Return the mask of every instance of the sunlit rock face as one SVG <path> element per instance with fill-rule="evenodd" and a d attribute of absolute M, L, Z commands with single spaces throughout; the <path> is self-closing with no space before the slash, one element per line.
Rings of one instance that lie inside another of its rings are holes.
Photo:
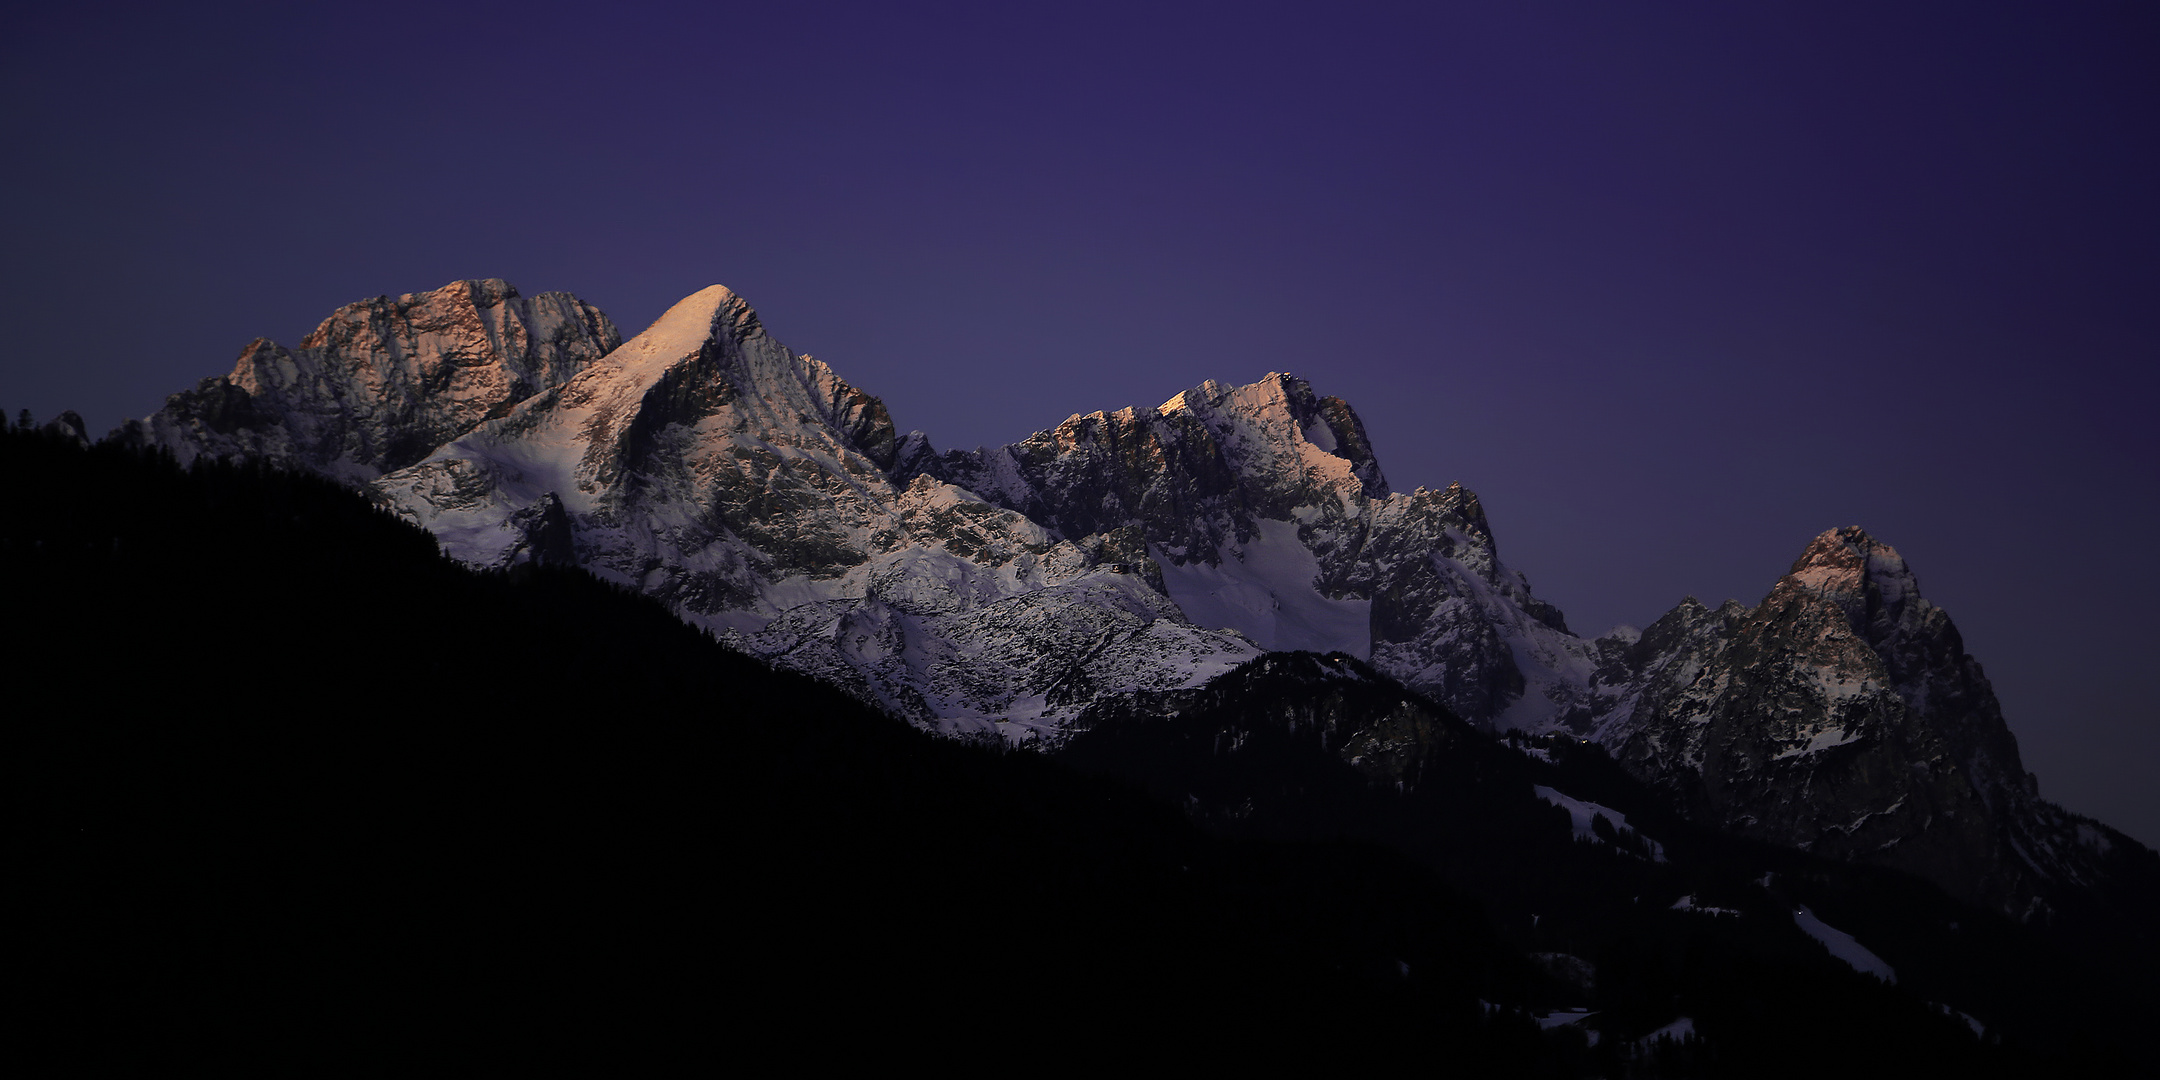
<path fill-rule="evenodd" d="M 923 465 L 921 470 L 967 487 L 1068 534 L 1079 535 L 1137 524 L 1164 553 L 1181 562 L 1219 562 L 1229 548 L 1254 540 L 1261 520 L 1296 521 L 1305 544 L 1330 554 L 1355 543 L 1364 501 L 1388 492 L 1361 425 L 1343 401 L 1317 398 L 1303 380 L 1273 373 L 1251 386 L 1227 387 L 1211 381 L 1181 393 L 1155 409 L 1135 408 L 1073 416 L 1062 424 L 1011 446 L 945 455 Z"/>
<path fill-rule="evenodd" d="M 339 309 L 294 349 L 260 338 L 245 348 L 229 375 L 204 379 L 196 388 L 173 395 L 158 413 L 121 429 L 123 439 L 169 449 L 184 463 L 201 456 L 223 461 L 255 460 L 315 471 L 357 484 L 412 463 L 538 391 L 560 384 L 621 343 L 619 332 L 599 310 L 564 292 L 524 297 L 502 280 L 456 282 L 434 291 L 358 302 Z"/>

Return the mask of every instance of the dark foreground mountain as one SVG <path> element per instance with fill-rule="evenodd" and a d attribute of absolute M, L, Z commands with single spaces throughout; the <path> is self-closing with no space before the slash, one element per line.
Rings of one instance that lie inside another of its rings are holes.
<path fill-rule="evenodd" d="M 10 433 L 0 468 L 20 497 L 0 533 L 18 613 L 6 731 L 12 979 L 34 1004 L 34 1043 L 81 1061 L 127 1056 L 209 1063 L 481 1062 L 581 1048 L 609 1060 L 663 1048 L 730 1062 L 779 1051 L 802 1063 L 974 1053 L 1048 1065 L 1145 1052 L 1469 1075 L 2028 1075 L 2150 1067 L 2129 1025 L 2152 1004 L 2146 968 L 2123 978 L 2031 927 L 1968 908 L 1914 880 L 1699 832 L 1596 750 L 1564 739 L 1501 743 L 1349 656 L 1269 656 L 1143 717 L 1107 706 L 1089 713 L 1058 762 L 926 737 L 821 684 L 723 649 L 661 607 L 568 569 L 475 574 L 439 557 L 435 541 L 325 481 L 251 466 L 195 466 L 51 434 Z M 1810 927 L 1846 930 L 1895 969 L 1895 986 L 1861 972 Z M 1694 1037 L 1640 1042 L 1685 1020 Z M 1984 1037 L 1937 1002 L 1976 1016 Z"/>

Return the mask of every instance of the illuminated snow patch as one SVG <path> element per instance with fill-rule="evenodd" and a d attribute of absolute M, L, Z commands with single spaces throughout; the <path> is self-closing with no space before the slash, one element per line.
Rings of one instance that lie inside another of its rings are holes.
<path fill-rule="evenodd" d="M 1849 729 L 1835 728 L 1813 734 L 1807 743 L 1786 749 L 1775 755 L 1775 760 L 1810 754 L 1855 742 L 1860 737 Z"/>
<path fill-rule="evenodd" d="M 1794 912 L 1795 923 L 1801 930 L 1825 945 L 1833 956 L 1845 962 L 1861 973 L 1871 975 L 1887 983 L 1896 984 L 1894 969 L 1848 934 L 1834 928 L 1823 922 L 1804 905 L 1797 905 Z"/>
<path fill-rule="evenodd" d="M 1682 897 L 1671 906 L 1671 910 L 1691 912 L 1716 916 L 1729 915 L 1738 916 L 1742 914 L 1741 910 L 1697 904 L 1694 896 L 1690 894 Z"/>
<path fill-rule="evenodd" d="M 1930 1003 L 1930 1006 L 1943 1015 L 1960 1019 L 1966 1024 L 1976 1038 L 1984 1037 L 1985 1025 L 1977 1018 L 1970 1014 L 1951 1006 L 1940 1003 Z"/>
<path fill-rule="evenodd" d="M 1592 825 L 1595 816 L 1603 815 L 1613 826 L 1616 832 L 1641 834 L 1629 825 L 1625 816 L 1616 810 L 1594 803 L 1571 798 L 1548 786 L 1539 785 L 1533 788 L 1538 797 L 1569 812 L 1575 839 L 1604 843 L 1603 838 L 1597 836 Z M 1645 836 L 1641 837 L 1648 846 L 1655 862 L 1663 863 L 1668 861 L 1660 843 Z"/>

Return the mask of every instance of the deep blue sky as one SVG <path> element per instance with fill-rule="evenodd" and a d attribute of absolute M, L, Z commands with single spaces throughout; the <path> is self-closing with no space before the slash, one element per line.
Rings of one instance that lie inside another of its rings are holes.
<path fill-rule="evenodd" d="M 676 298 L 717 281 L 746 295 L 782 342 L 819 355 L 945 447 L 1012 441 L 1077 411 L 1156 403 L 1206 377 L 1240 382 L 1288 369 L 1358 408 L 1396 487 L 1463 481 L 1484 496 L 1503 551 L 1582 631 L 1651 620 L 1685 594 L 1756 601 L 1817 531 L 1859 523 L 1904 552 L 1990 672 L 2044 794 L 2160 843 L 2160 705 L 2154 701 L 2160 477 L 2153 366 L 2160 357 L 2160 34 L 2149 4 L 1467 4 L 1407 16 L 1398 4 L 1352 13 L 1309 5 L 684 5 L 602 10 L 600 5 L 57 6 L 13 14 L 1 45 L 0 292 L 11 310 L 0 407 L 82 411 L 100 432 L 230 362 L 254 335 L 294 342 L 340 303 L 480 276 L 579 293 L 634 333 Z"/>

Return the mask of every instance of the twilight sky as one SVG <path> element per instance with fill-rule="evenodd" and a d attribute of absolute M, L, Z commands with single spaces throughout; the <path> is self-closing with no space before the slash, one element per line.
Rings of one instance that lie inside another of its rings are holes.
<path fill-rule="evenodd" d="M 633 334 L 679 297 L 718 281 L 745 295 L 780 341 L 824 359 L 942 447 L 1010 442 L 1080 411 L 1159 402 L 1191 384 L 1289 371 L 1354 404 L 1396 488 L 1461 480 L 1484 498 L 1503 554 L 1584 633 L 1652 620 L 1686 594 L 1754 603 L 1821 529 L 1858 523 L 1903 552 L 1989 671 L 2043 794 L 2160 845 L 2160 631 L 2160 436 L 2153 418 L 2160 331 L 2160 18 L 2147 3 L 1808 3 L 1383 5 L 1358 13 L 1311 5 L 593 4 L 53 5 L 13 15 L 0 45 L 0 287 L 16 329 L 0 367 L 0 408 L 82 412 L 99 433 L 231 361 L 258 334 L 292 344 L 341 303 L 485 276 L 582 295 Z"/>

